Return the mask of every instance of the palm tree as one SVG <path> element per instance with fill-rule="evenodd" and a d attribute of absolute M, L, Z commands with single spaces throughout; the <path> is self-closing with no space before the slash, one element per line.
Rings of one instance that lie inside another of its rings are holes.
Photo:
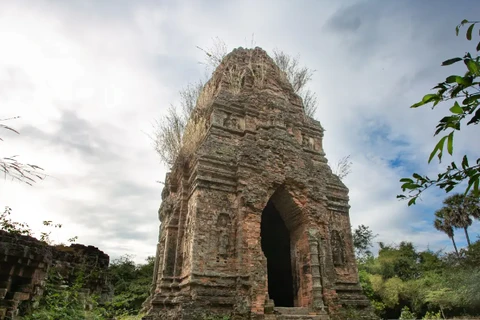
<path fill-rule="evenodd" d="M 443 200 L 444 209 L 449 210 L 447 214 L 450 218 L 452 226 L 456 228 L 463 228 L 464 230 L 468 246 L 470 247 L 471 243 L 467 229 L 472 225 L 473 221 L 471 216 L 475 206 L 474 202 L 475 198 L 470 195 L 466 197 L 462 194 L 455 194 Z"/>
<path fill-rule="evenodd" d="M 454 238 L 454 231 L 449 214 L 449 212 L 445 207 L 441 209 L 436 211 L 435 214 L 436 218 L 434 222 L 434 227 L 438 230 L 447 234 L 447 235 L 452 241 L 457 256 L 459 256 L 459 254 Z"/>
<path fill-rule="evenodd" d="M 473 219 L 475 219 L 480 220 L 480 197 L 475 195 L 472 190 L 472 192 L 466 197 L 465 204 L 466 209 L 470 214 Z"/>

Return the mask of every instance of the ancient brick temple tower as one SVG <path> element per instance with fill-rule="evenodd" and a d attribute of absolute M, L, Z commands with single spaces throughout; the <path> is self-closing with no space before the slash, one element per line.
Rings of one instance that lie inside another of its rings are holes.
<path fill-rule="evenodd" d="M 305 116 L 301 98 L 295 94 L 286 77 L 262 48 L 246 49 L 238 48 L 225 58 L 203 90 L 185 134 L 185 143 L 171 171 L 167 176 L 159 214 L 161 225 L 157 251 L 152 295 L 147 303 L 148 313 L 146 319 L 205 319 L 212 315 L 229 315 L 231 319 L 287 319 L 295 314 L 297 319 L 329 319 L 329 314 L 341 305 L 348 305 L 358 308 L 367 307 L 368 303 L 359 286 L 349 218 L 348 190 L 328 166 L 322 146 L 323 130 L 319 122 Z"/>

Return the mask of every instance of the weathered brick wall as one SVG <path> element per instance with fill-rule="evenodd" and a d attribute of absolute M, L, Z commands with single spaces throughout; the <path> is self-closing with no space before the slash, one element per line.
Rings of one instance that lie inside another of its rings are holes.
<path fill-rule="evenodd" d="M 49 269 L 53 267 L 66 279 L 72 279 L 76 271 L 84 270 L 87 276 L 84 288 L 88 293 L 101 295 L 104 299 L 108 298 L 109 292 L 106 273 L 109 263 L 109 256 L 92 246 L 86 246 L 79 244 L 73 244 L 69 247 L 63 246 L 50 246 L 32 237 L 12 234 L 0 230 L 0 319 L 10 319 L 18 313 L 20 309 L 25 310 L 36 307 L 43 293 L 46 279 Z"/>

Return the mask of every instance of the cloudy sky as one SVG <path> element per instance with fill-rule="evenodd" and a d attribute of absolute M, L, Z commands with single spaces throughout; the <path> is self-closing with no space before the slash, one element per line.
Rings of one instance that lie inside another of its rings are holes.
<path fill-rule="evenodd" d="M 14 220 L 27 222 L 38 233 L 44 219 L 63 224 L 63 229 L 52 231 L 52 240 L 59 242 L 76 235 L 79 242 L 97 246 L 114 258 L 124 254 L 134 255 L 137 262 L 154 253 L 159 225 L 157 214 L 162 186 L 155 181 L 164 179 L 166 168 L 161 165 L 148 137 L 155 119 L 161 116 L 171 103 L 178 101 L 178 90 L 205 76 L 204 55 L 196 46 L 210 48 L 218 36 L 230 47 L 258 45 L 269 52 L 276 48 L 299 57 L 305 65 L 316 71 L 309 87 L 317 94 L 319 105 L 316 117 L 326 129 L 324 143 L 327 158 L 333 164 L 345 155 L 351 155 L 352 173 L 344 180 L 350 190 L 352 225 L 366 224 L 378 235 L 377 240 L 392 243 L 404 240 L 413 241 L 419 249 L 451 249 L 448 237 L 432 229 L 433 212 L 440 207 L 444 193 L 433 190 L 424 195 L 418 206 L 410 207 L 395 198 L 400 191 L 398 180 L 416 171 L 431 174 L 440 168 L 437 162 L 427 166 L 428 155 L 437 139 L 433 137 L 434 126 L 448 106 L 433 111 L 428 108 L 413 110 L 408 108 L 445 77 L 459 70 L 454 67 L 439 67 L 442 61 L 475 48 L 462 36 L 456 38 L 454 28 L 463 19 L 479 19 L 480 2 L 476 1 L 289 1 L 72 1 L 1 1 L 0 6 L 0 119 L 18 116 L 22 118 L 6 122 L 21 134 L 1 132 L 0 157 L 19 154 L 20 160 L 42 166 L 49 177 L 32 187 L 8 180 L 0 180 L 0 206 L 12 206 Z M 478 135 L 478 128 L 470 128 L 456 138 L 456 152 L 478 157 L 480 145 L 466 135 Z M 480 232 L 479 222 L 471 228 L 471 238 Z M 465 240 L 459 231 L 456 239 L 462 246 Z"/>

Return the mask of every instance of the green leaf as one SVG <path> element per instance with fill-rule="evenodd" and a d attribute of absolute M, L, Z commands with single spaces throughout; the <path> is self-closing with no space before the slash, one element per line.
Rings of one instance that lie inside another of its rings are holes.
<path fill-rule="evenodd" d="M 416 197 L 412 198 L 411 198 L 408 203 L 408 206 L 410 206 L 414 204 L 415 204 L 416 200 Z"/>
<path fill-rule="evenodd" d="M 410 106 L 410 108 L 416 108 L 421 106 L 425 104 L 423 102 L 419 102 L 417 103 L 416 103 Z"/>
<path fill-rule="evenodd" d="M 452 97 L 450 98 L 455 98 L 458 94 L 460 92 L 465 89 L 464 88 L 464 87 L 460 85 L 456 86 L 452 91 L 450 95 Z"/>
<path fill-rule="evenodd" d="M 447 150 L 450 155 L 454 154 L 453 153 L 453 138 L 454 132 L 452 131 L 448 136 L 447 146 Z"/>
<path fill-rule="evenodd" d="M 470 190 L 473 185 L 474 187 L 474 192 L 475 190 L 475 185 L 478 193 L 478 185 L 480 177 L 480 173 L 477 173 L 472 176 L 471 175 L 468 184 L 468 186 L 465 192 L 465 195 L 467 195 L 469 190 Z"/>
<path fill-rule="evenodd" d="M 439 83 L 438 85 L 432 88 L 432 90 L 435 89 L 446 89 L 446 87 L 444 83 Z"/>
<path fill-rule="evenodd" d="M 470 72 L 476 75 L 480 75 L 479 65 L 478 65 L 476 61 L 469 59 L 464 61 L 467 67 Z"/>
<path fill-rule="evenodd" d="M 401 187 L 403 190 L 408 189 L 412 190 L 417 189 L 421 186 L 420 185 L 413 183 L 404 183 Z"/>
<path fill-rule="evenodd" d="M 480 180 L 478 177 L 476 181 L 475 179 L 474 185 L 474 189 L 473 190 L 474 196 L 479 197 L 479 190 Z"/>
<path fill-rule="evenodd" d="M 417 173 L 415 173 L 414 172 L 413 177 L 418 180 L 423 180 L 423 177 Z"/>
<path fill-rule="evenodd" d="M 468 125 L 473 124 L 471 123 L 476 123 L 480 121 L 480 109 L 478 109 L 475 113 L 475 114 L 472 118 L 467 124 Z"/>
<path fill-rule="evenodd" d="M 400 182 L 413 183 L 413 180 L 409 178 L 404 178 L 400 179 Z"/>
<path fill-rule="evenodd" d="M 469 166 L 468 159 L 466 155 L 465 154 L 462 160 L 462 168 L 465 169 Z"/>
<path fill-rule="evenodd" d="M 472 38 L 472 32 L 475 25 L 476 24 L 472 24 L 467 30 L 466 36 L 467 40 L 471 40 Z"/>
<path fill-rule="evenodd" d="M 437 94 L 429 94 L 425 95 L 422 99 L 422 102 L 425 103 L 427 103 L 438 98 Z"/>
<path fill-rule="evenodd" d="M 451 83 L 455 83 L 456 81 L 457 75 L 452 75 L 448 77 L 447 77 L 445 82 L 450 84 Z"/>
<path fill-rule="evenodd" d="M 480 94 L 475 94 L 473 95 L 472 95 L 468 97 L 462 101 L 462 104 L 467 105 L 472 104 L 470 103 L 475 102 L 480 99 Z"/>
<path fill-rule="evenodd" d="M 455 102 L 453 106 L 450 109 L 451 112 L 455 114 L 461 114 L 463 113 L 463 109 L 461 107 L 458 103 L 459 102 Z"/>
<path fill-rule="evenodd" d="M 439 156 L 440 160 L 441 159 L 441 155 L 443 150 L 445 139 L 446 141 L 447 136 L 445 136 L 441 138 L 435 147 L 430 155 L 428 162 L 429 164 L 437 152 L 438 151 L 440 151 Z"/>
<path fill-rule="evenodd" d="M 479 51 L 480 51 L 480 41 L 477 45 L 476 50 Z"/>
<path fill-rule="evenodd" d="M 457 58 L 452 58 L 444 61 L 442 62 L 442 66 L 445 66 L 450 65 L 459 61 L 463 60 L 462 58 L 456 57 Z"/>
<path fill-rule="evenodd" d="M 421 99 L 423 100 L 411 106 L 410 108 L 415 108 L 423 105 L 435 100 L 439 100 L 441 98 L 436 94 L 427 94 Z"/>
<path fill-rule="evenodd" d="M 456 76 L 455 81 L 459 84 L 464 86 L 468 86 L 472 84 L 471 78 L 467 77 Z"/>

